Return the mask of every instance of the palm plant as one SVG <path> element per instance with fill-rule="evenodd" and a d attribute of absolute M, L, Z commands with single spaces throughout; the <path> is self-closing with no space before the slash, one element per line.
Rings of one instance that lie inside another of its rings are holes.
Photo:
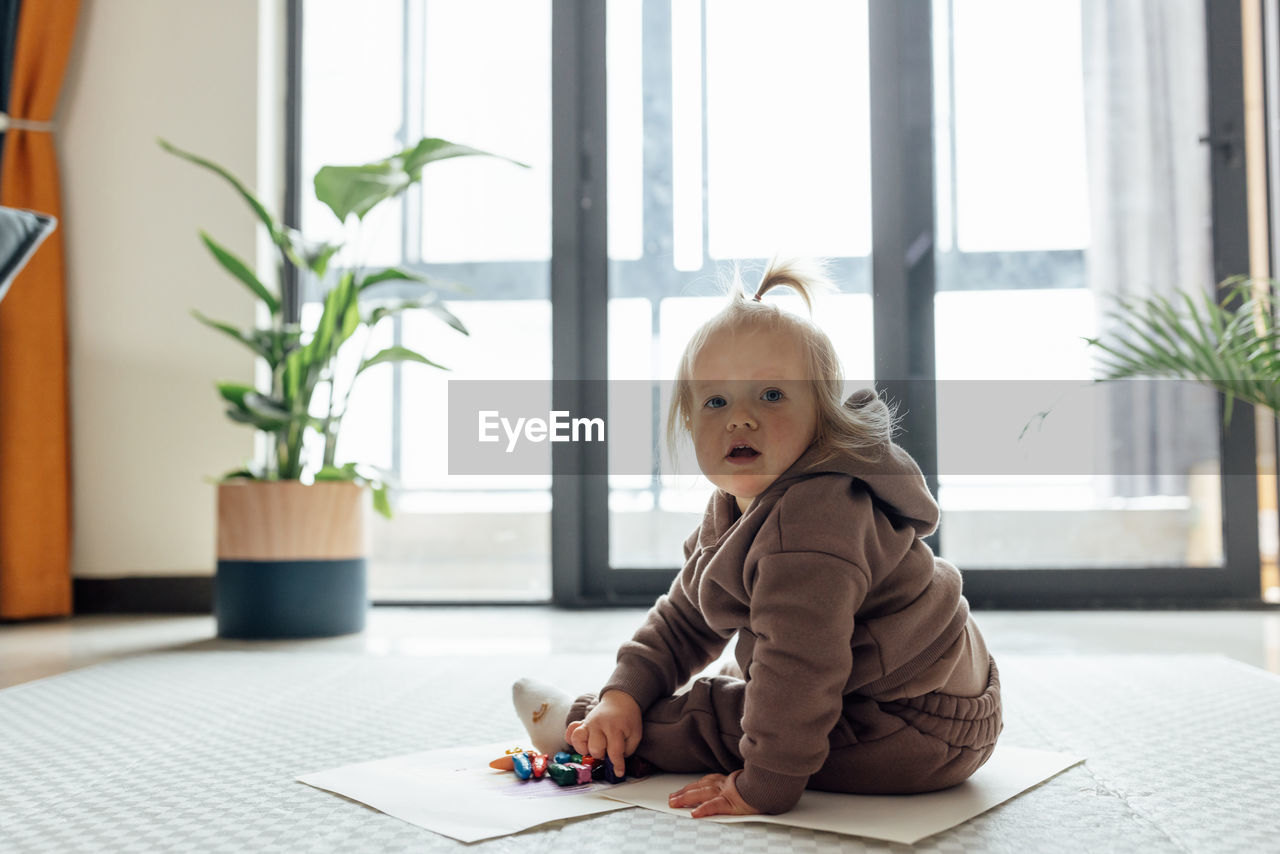
<path fill-rule="evenodd" d="M 1102 380 L 1148 377 L 1192 380 L 1215 389 L 1225 395 L 1224 424 L 1229 425 L 1235 399 L 1280 412 L 1280 341 L 1272 311 L 1276 282 L 1235 275 L 1222 283 L 1219 301 L 1204 293 L 1197 298 L 1184 292 L 1174 299 L 1158 296 L 1119 299 L 1109 316 L 1119 324 L 1117 333 L 1085 340 L 1101 351 Z"/>
<path fill-rule="evenodd" d="M 434 282 L 420 273 L 397 267 L 372 270 L 342 256 L 343 244 L 308 241 L 296 230 L 279 222 L 236 176 L 217 164 L 159 139 L 162 149 L 216 174 L 233 187 L 265 227 L 280 260 L 279 293 L 268 287 L 244 261 L 202 231 L 200 237 L 219 264 L 266 306 L 272 321 L 268 327 L 243 330 L 192 311 L 197 320 L 247 346 L 270 367 L 271 384 L 267 392 L 241 382 L 220 381 L 215 384 L 231 421 L 252 426 L 270 436 L 269 450 L 260 458 L 222 477 L 267 480 L 338 480 L 372 486 L 374 507 L 387 518 L 392 515 L 384 481 L 377 469 L 353 462 L 337 464 L 336 455 L 339 433 L 357 377 L 379 364 L 411 361 L 442 370 L 448 369 L 412 349 L 397 345 L 370 353 L 374 328 L 382 321 L 408 310 L 426 310 L 462 335 L 469 332 L 441 301 Z M 315 195 L 352 234 L 352 246 L 365 217 L 378 205 L 397 196 L 421 180 L 423 169 L 431 163 L 458 156 L 499 156 L 437 138 L 427 138 L 383 160 L 355 166 L 324 166 L 314 177 Z M 298 284 L 306 275 L 324 279 L 336 257 L 349 263 L 337 266 L 336 284 L 325 295 L 322 312 L 314 329 L 303 329 L 298 315 Z M 388 282 L 411 286 L 420 294 L 412 299 L 376 299 L 375 287 Z M 357 344 L 362 348 L 358 365 L 351 376 L 339 375 L 339 353 Z M 305 440 L 309 433 L 323 436 L 323 452 L 319 460 L 310 458 Z M 296 268 L 298 277 L 284 276 L 284 267 Z"/>

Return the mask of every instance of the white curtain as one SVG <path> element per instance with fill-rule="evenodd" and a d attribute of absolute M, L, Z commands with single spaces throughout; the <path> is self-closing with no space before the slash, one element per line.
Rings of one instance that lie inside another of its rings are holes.
<path fill-rule="evenodd" d="M 1087 277 L 1101 313 L 1113 305 L 1110 295 L 1172 294 L 1180 290 L 1213 288 L 1209 153 L 1201 138 L 1208 132 L 1204 0 L 1081 0 L 1086 139 L 1092 239 L 1086 254 Z M 1138 381 L 1106 386 L 1100 447 L 1107 448 L 1112 478 L 1098 480 L 1112 496 L 1186 495 L 1191 466 L 1218 458 L 1218 425 L 1214 394 L 1200 387 L 1173 381 Z"/>

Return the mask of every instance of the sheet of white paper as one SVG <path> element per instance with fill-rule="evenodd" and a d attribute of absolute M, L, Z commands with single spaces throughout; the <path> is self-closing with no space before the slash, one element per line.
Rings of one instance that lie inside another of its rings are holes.
<path fill-rule="evenodd" d="M 1072 755 L 999 745 L 989 760 L 964 784 L 938 792 L 901 796 L 840 794 L 806 791 L 794 809 L 779 816 L 717 816 L 706 820 L 733 823 L 754 821 L 809 828 L 909 844 L 952 827 L 986 811 L 1083 760 Z M 621 785 L 607 791 L 605 796 L 648 809 L 688 817 L 691 810 L 671 809 L 666 797 L 700 775 L 658 775 L 647 779 Z"/>
<path fill-rule="evenodd" d="M 602 782 L 563 788 L 548 780 L 521 782 L 511 773 L 488 768 L 488 763 L 520 740 L 513 739 L 485 745 L 472 745 L 416 753 L 355 764 L 297 777 L 297 781 L 353 799 L 390 815 L 463 842 L 472 842 L 513 833 L 550 821 L 627 808 L 631 805 L 603 798 L 600 792 L 614 787 Z"/>

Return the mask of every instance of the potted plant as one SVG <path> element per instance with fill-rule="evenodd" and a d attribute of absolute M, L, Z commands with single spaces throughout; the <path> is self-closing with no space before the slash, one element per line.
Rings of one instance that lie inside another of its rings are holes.
<path fill-rule="evenodd" d="M 280 288 L 274 291 L 243 261 L 203 231 L 200 237 L 218 263 L 267 307 L 271 325 L 246 330 L 193 313 L 200 322 L 246 346 L 270 368 L 270 389 L 230 380 L 215 383 L 230 419 L 266 434 L 265 452 L 243 467 L 222 476 L 218 486 L 218 556 L 214 606 L 219 636 L 242 638 L 325 636 L 362 630 L 367 609 L 361 487 L 370 488 L 375 509 L 386 517 L 392 515 L 384 476 L 373 467 L 336 459 L 339 435 L 355 382 L 365 371 L 388 362 L 416 362 L 439 370 L 444 367 L 403 345 L 368 352 L 376 325 L 409 309 L 429 312 L 464 336 L 467 328 L 444 306 L 432 282 L 419 273 L 397 267 L 376 269 L 363 268 L 341 243 L 309 241 L 274 217 L 237 176 L 213 162 L 159 139 L 162 149 L 216 174 L 235 189 L 265 228 L 280 260 Z M 351 235 L 350 246 L 369 212 L 419 182 L 426 165 L 456 156 L 498 156 L 438 138 L 426 138 L 386 159 L 355 166 L 323 166 L 314 177 L 315 197 L 330 209 Z M 307 276 L 333 280 L 314 328 L 302 328 L 296 282 Z M 377 285 L 391 282 L 412 286 L 419 294 L 411 299 L 379 299 Z M 340 372 L 339 354 L 352 347 L 363 348 L 355 372 Z M 283 275 L 286 266 L 297 270 L 297 278 Z"/>
<path fill-rule="evenodd" d="M 1216 301 L 1206 293 L 1197 298 L 1183 292 L 1174 300 L 1159 295 L 1120 299 L 1109 316 L 1118 323 L 1116 334 L 1086 339 L 1087 343 L 1101 351 L 1102 380 L 1167 377 L 1196 381 L 1225 395 L 1224 423 L 1229 425 L 1235 399 L 1280 412 L 1280 353 L 1272 310 L 1275 282 L 1236 276 L 1224 281 L 1220 290 L 1225 296 Z"/>

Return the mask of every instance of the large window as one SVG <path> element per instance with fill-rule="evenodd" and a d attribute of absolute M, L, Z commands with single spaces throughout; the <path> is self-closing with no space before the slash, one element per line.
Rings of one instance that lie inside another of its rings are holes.
<path fill-rule="evenodd" d="M 466 158 L 430 165 L 421 186 L 375 213 L 360 247 L 368 264 L 408 266 L 465 290 L 441 292 L 471 334 L 463 338 L 423 311 L 381 326 L 384 335 L 450 368 L 447 373 L 416 364 L 381 366 L 363 378 L 353 410 L 363 419 L 347 421 L 339 453 L 379 464 L 396 474 L 395 519 L 370 521 L 370 588 L 378 600 L 546 600 L 550 595 L 550 476 L 449 475 L 447 451 L 447 401 L 449 380 L 549 380 L 551 376 L 551 308 L 549 299 L 551 124 L 551 5 L 549 0 L 367 0 L 357 12 L 339 0 L 308 0 L 303 6 L 301 173 L 308 178 L 325 163 L 359 163 L 381 158 L 424 136 L 443 137 L 530 164 L 528 171 L 490 158 Z M 313 201 L 302 208 L 303 231 L 318 234 L 337 226 L 328 210 Z"/>
<path fill-rule="evenodd" d="M 840 291 L 825 297 L 816 318 L 837 344 L 851 386 L 884 385 L 903 393 L 907 446 L 924 465 L 944 512 L 937 546 L 990 602 L 1068 589 L 1077 597 L 1224 595 L 1248 590 L 1249 532 L 1224 540 L 1224 518 L 1255 513 L 1246 489 L 1218 472 L 1241 472 L 1253 436 L 1239 429 L 1224 456 L 1216 400 L 1200 390 L 1150 384 L 1138 395 L 1093 389 L 1086 337 L 1102 329 L 1112 295 L 1202 286 L 1243 267 L 1214 235 L 1244 228 L 1234 172 L 1200 143 L 1238 105 L 1230 49 L 1212 47 L 1202 1 L 1170 0 L 1157 10 L 1136 0 L 812 0 L 783 4 L 761 0 L 369 0 L 357 16 L 338 0 L 307 0 L 303 22 L 301 171 L 376 158 L 422 135 L 443 136 L 531 163 L 528 172 L 481 158 L 432 166 L 424 186 L 384 213 L 367 248 L 371 264 L 404 264 L 471 289 L 448 299 L 473 332 L 460 338 L 430 319 L 409 318 L 384 333 L 454 368 L 448 375 L 415 366 L 387 369 L 364 387 L 373 416 L 351 427 L 346 443 L 398 473 L 397 521 L 373 523 L 371 572 L 378 599 L 548 599 L 569 603 L 645 601 L 665 588 L 711 488 L 702 478 L 675 472 L 662 450 L 665 386 L 689 335 L 724 299 L 721 283 L 736 266 L 749 286 L 772 255 L 824 256 Z M 627 441 L 610 443 L 607 467 L 576 460 L 555 475 L 448 475 L 445 426 L 449 379 L 552 380 L 608 379 L 610 415 L 628 418 Z M 303 226 L 312 232 L 327 212 L 303 205 Z"/>
<path fill-rule="evenodd" d="M 662 442 L 668 399 L 661 381 L 669 381 L 691 333 L 724 304 L 724 282 L 736 264 L 746 287 L 754 286 L 771 255 L 802 255 L 826 257 L 841 292 L 824 297 L 819 321 L 832 337 L 849 376 L 868 386 L 873 376 L 870 283 L 870 177 L 866 2 L 776 4 L 735 0 L 663 3 L 610 0 L 607 10 L 609 213 L 609 372 L 617 422 L 629 400 L 657 380 L 646 417 L 648 434 L 610 451 L 610 566 L 617 569 L 672 566 L 673 550 L 697 524 L 711 488 L 708 480 L 690 473 L 688 452 L 678 473 Z M 833 109 L 828 96 L 834 87 L 844 94 L 839 109 Z M 783 298 L 790 311 L 806 311 L 798 298 Z M 650 450 L 642 466 L 634 459 L 637 447 Z M 760 44 L 768 43 L 770 61 L 761 62 Z"/>
<path fill-rule="evenodd" d="M 1115 297 L 1213 288 L 1209 154 L 1200 140 L 1208 131 L 1204 4 L 1180 0 L 1145 9 L 1137 4 L 1058 0 L 933 0 L 937 245 L 936 333 L 939 495 L 944 512 L 942 549 L 958 565 L 1008 568 L 1223 565 L 1217 414 L 1212 393 L 1171 382 L 1134 383 L 1105 390 L 1089 384 L 1095 368 L 1083 339 L 1098 335 Z"/>

